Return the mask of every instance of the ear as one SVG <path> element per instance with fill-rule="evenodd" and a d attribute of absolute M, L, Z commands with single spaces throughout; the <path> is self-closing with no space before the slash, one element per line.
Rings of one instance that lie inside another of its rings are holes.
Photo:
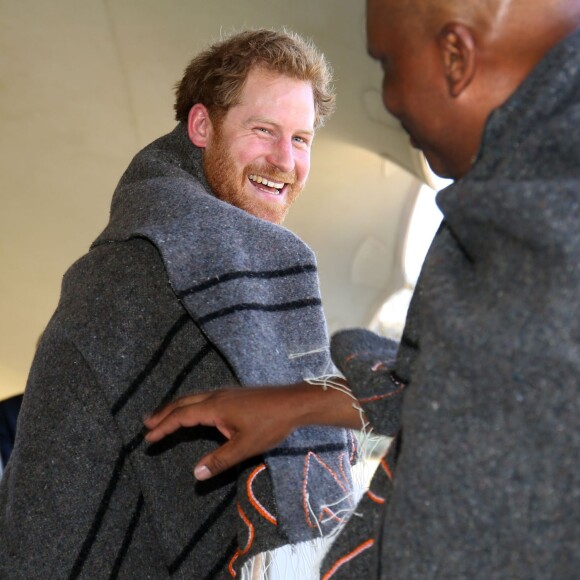
<path fill-rule="evenodd" d="M 450 95 L 455 98 L 459 96 L 470 84 L 475 76 L 476 68 L 476 63 L 475 40 L 472 32 L 468 27 L 463 24 L 451 22 L 446 24 L 442 29 L 439 36 L 439 45 L 443 60 L 444 70 Z"/>
<path fill-rule="evenodd" d="M 212 129 L 213 129 L 208 110 L 203 104 L 197 103 L 189 111 L 187 128 L 189 137 L 193 144 L 201 148 L 205 148 L 206 147 L 211 136 Z"/>

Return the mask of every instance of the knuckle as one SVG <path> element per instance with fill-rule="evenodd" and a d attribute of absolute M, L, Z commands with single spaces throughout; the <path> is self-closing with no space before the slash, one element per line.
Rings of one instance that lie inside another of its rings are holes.
<path fill-rule="evenodd" d="M 218 456 L 214 456 L 211 460 L 210 464 L 208 466 L 212 473 L 220 473 L 226 470 L 230 467 L 227 461 L 222 458 L 223 457 Z"/>

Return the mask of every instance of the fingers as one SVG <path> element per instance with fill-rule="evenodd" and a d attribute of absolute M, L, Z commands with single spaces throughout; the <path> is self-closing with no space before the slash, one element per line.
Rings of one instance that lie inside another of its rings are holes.
<path fill-rule="evenodd" d="M 252 456 L 258 454 L 266 449 L 260 450 L 254 445 L 249 447 L 245 443 L 243 438 L 239 437 L 235 437 L 230 440 L 211 453 L 203 457 L 197 464 L 194 469 L 194 476 L 200 481 L 205 480 L 217 475 L 238 464 Z"/>
<path fill-rule="evenodd" d="M 251 457 L 259 455 L 275 446 L 286 437 L 299 423 L 294 424 L 292 409 L 300 416 L 304 414 L 303 408 L 308 404 L 296 405 L 295 387 L 290 386 L 285 389 L 280 387 L 270 387 L 225 389 L 181 398 L 161 409 L 145 421 L 145 426 L 150 430 L 145 437 L 147 442 L 154 443 L 181 428 L 202 425 L 217 428 L 229 441 L 200 460 L 194 470 L 195 477 L 202 480 L 218 474 Z M 308 386 L 309 393 L 313 390 Z"/>
<path fill-rule="evenodd" d="M 210 394 L 202 394 L 179 399 L 165 407 L 144 421 L 145 425 L 149 430 L 145 438 L 150 443 L 156 442 L 182 427 L 192 427 L 198 425 L 208 425 L 212 426 L 213 422 L 208 422 L 203 411 L 203 404 Z"/>
<path fill-rule="evenodd" d="M 154 413 L 143 422 L 150 428 L 154 428 L 159 423 L 168 415 L 175 410 L 181 407 L 198 403 L 204 402 L 207 398 L 212 396 L 212 392 L 194 395 L 184 396 L 166 405 Z"/>

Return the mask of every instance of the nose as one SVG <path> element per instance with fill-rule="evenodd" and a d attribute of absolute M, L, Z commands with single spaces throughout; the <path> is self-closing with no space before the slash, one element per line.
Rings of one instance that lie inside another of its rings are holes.
<path fill-rule="evenodd" d="M 285 138 L 279 138 L 273 143 L 270 151 L 266 158 L 268 162 L 278 168 L 282 172 L 289 172 L 293 170 L 295 165 L 294 158 L 293 144 L 291 139 Z"/>

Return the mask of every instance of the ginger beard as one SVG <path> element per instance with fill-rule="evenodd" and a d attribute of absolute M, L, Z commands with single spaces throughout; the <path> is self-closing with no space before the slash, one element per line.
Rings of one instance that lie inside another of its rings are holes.
<path fill-rule="evenodd" d="M 237 207 L 257 217 L 276 224 L 282 224 L 290 207 L 303 189 L 303 184 L 297 183 L 296 172 L 281 172 L 274 166 L 270 164 L 251 164 L 246 166 L 240 174 L 237 170 L 226 142 L 218 126 L 214 126 L 215 131 L 211 146 L 204 149 L 203 156 L 203 165 L 205 176 L 214 195 L 219 199 Z M 249 175 L 257 175 L 266 177 L 271 181 L 285 184 L 279 194 L 272 193 L 261 195 L 253 189 L 261 186 L 249 180 Z"/>

